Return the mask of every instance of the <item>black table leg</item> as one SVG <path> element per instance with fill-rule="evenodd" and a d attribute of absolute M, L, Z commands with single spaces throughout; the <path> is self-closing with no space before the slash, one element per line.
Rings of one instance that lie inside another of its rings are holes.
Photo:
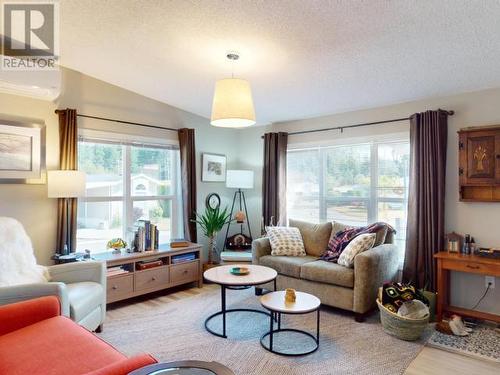
<path fill-rule="evenodd" d="M 223 319 L 223 336 L 224 338 L 228 337 L 226 335 L 226 289 L 225 285 L 221 285 L 221 304 Z"/>
<path fill-rule="evenodd" d="M 319 346 L 320 325 L 320 309 L 318 309 L 317 312 L 317 334 L 316 341 Z"/>
<path fill-rule="evenodd" d="M 274 282 L 274 291 L 277 291 L 277 282 L 275 277 Z"/>
<path fill-rule="evenodd" d="M 274 323 L 273 314 L 271 311 L 270 325 L 269 342 L 269 347 L 272 352 L 273 348 L 273 339 Z"/>
<path fill-rule="evenodd" d="M 278 330 L 282 329 L 281 328 L 281 314 L 280 312 L 276 313 L 278 314 Z"/>

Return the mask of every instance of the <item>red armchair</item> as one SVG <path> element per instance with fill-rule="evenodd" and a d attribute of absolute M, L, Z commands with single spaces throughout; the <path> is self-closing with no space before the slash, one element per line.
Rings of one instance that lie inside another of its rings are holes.
<path fill-rule="evenodd" d="M 67 318 L 60 315 L 60 305 L 58 299 L 53 296 L 49 296 L 16 303 L 8 305 L 0 306 L 0 375 L 37 374 L 65 375 L 69 374 L 102 375 L 116 375 L 127 374 L 135 369 L 157 362 L 154 358 L 146 354 L 128 358 L 93 334 Z"/>

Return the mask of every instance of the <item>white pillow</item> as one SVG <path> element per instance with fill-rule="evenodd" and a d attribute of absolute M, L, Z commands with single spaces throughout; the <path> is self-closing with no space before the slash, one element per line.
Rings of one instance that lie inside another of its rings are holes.
<path fill-rule="evenodd" d="M 306 256 L 306 253 L 302 237 L 298 228 L 292 227 L 266 227 L 266 231 L 271 245 L 271 255 L 278 256 Z"/>
<path fill-rule="evenodd" d="M 346 247 L 342 252 L 339 257 L 337 263 L 343 266 L 352 268 L 354 265 L 354 260 L 355 256 L 364 251 L 371 249 L 375 242 L 376 236 L 375 232 L 370 234 L 361 234 L 352 239 Z"/>

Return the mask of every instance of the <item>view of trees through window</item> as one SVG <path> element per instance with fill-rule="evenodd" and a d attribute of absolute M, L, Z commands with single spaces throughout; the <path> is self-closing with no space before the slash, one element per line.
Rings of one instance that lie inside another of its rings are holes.
<path fill-rule="evenodd" d="M 78 144 L 79 169 L 85 171 L 87 176 L 86 189 L 86 197 L 79 200 L 77 242 L 77 250 L 105 251 L 108 239 L 121 237 L 130 242 L 134 225 L 141 219 L 149 220 L 157 225 L 160 231 L 160 243 L 167 243 L 177 228 L 172 218 L 176 216 L 176 173 L 178 169 L 178 150 L 159 146 L 126 144 L 88 140 L 81 140 Z"/>
<path fill-rule="evenodd" d="M 289 150 L 287 160 L 287 207 L 288 217 L 314 222 L 338 221 L 349 225 L 358 226 L 378 221 L 388 222 L 397 230 L 396 243 L 403 250 L 406 234 L 409 155 L 409 141 L 396 141 L 381 143 L 370 143 Z"/>

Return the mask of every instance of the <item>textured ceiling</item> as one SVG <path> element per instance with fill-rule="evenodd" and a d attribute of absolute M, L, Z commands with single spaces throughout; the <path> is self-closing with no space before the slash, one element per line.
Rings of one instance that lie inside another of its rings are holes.
<path fill-rule="evenodd" d="M 63 0 L 61 4 L 61 60 L 63 65 L 119 86 L 206 117 L 210 116 L 214 81 L 231 75 L 231 64 L 224 58 L 227 50 L 238 50 L 242 56 L 235 66 L 235 75 L 251 80 L 258 124 L 324 115 L 344 111 L 500 86 L 500 0 L 469 1 L 451 0 L 348 1 L 304 0 L 231 1 L 213 0 L 141 1 Z"/>

